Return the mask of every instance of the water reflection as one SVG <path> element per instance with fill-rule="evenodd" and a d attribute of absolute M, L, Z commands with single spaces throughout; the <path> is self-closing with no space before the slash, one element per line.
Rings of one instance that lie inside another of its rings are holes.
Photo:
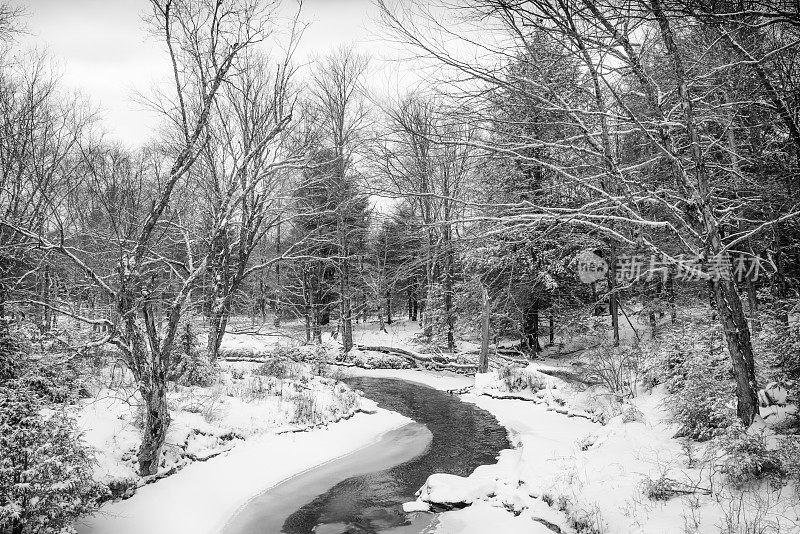
<path fill-rule="evenodd" d="M 289 534 L 351 534 L 374 533 L 409 524 L 415 519 L 415 528 L 428 524 L 430 516 L 411 518 L 402 511 L 401 504 L 414 499 L 414 494 L 430 473 L 441 472 L 467 476 L 479 465 L 493 463 L 499 451 L 510 446 L 505 431 L 491 414 L 444 392 L 403 381 L 372 378 L 353 378 L 346 381 L 383 407 L 403 414 L 426 426 L 432 434 L 431 444 L 424 454 L 393 468 L 352 477 L 340 482 L 290 515 L 284 523 L 282 532 Z"/>

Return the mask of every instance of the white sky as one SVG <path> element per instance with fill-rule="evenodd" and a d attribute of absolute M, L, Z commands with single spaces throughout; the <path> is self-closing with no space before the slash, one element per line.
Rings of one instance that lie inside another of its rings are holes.
<path fill-rule="evenodd" d="M 15 4 L 24 6 L 28 14 L 22 22 L 28 33 L 19 40 L 22 47 L 44 50 L 55 60 L 61 71 L 63 85 L 68 89 L 76 89 L 90 98 L 93 105 L 98 107 L 103 117 L 103 127 L 110 138 L 129 146 L 139 145 L 148 139 L 159 119 L 135 100 L 135 90 L 147 94 L 156 81 L 170 78 L 167 56 L 155 39 L 148 34 L 142 17 L 149 12 L 149 0 L 10 0 Z M 312 23 L 304 35 L 299 51 L 301 58 L 323 53 L 340 44 L 354 42 L 356 46 L 374 56 L 386 47 L 375 38 L 382 33 L 376 22 L 376 9 L 369 0 L 304 0 L 302 20 Z M 379 84 L 397 90 L 397 63 L 384 63 L 377 56 L 373 62 L 378 72 Z M 296 0 L 283 0 L 283 7 L 288 13 L 296 8 Z"/>

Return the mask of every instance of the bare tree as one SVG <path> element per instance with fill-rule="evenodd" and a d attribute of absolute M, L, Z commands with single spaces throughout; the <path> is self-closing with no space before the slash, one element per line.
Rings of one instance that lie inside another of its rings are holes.
<path fill-rule="evenodd" d="M 485 218 L 492 224 L 521 229 L 562 224 L 572 225 L 601 236 L 616 248 L 648 250 L 676 265 L 678 253 L 687 253 L 724 272 L 708 282 L 727 343 L 736 379 L 739 418 L 748 425 L 757 413 L 755 372 L 749 330 L 726 256 L 738 244 L 799 214 L 795 208 L 774 219 L 749 220 L 742 231 L 725 235 L 720 228 L 739 212 L 738 202 L 723 195 L 735 170 L 728 166 L 729 159 L 722 165 L 710 159 L 716 145 L 729 146 L 722 127 L 701 135 L 698 124 L 721 123 L 728 103 L 715 99 L 698 99 L 695 94 L 719 94 L 698 69 L 690 70 L 684 65 L 713 55 L 721 40 L 703 39 L 703 23 L 693 18 L 676 33 L 676 19 L 686 14 L 668 10 L 659 2 L 600 3 L 588 0 L 514 4 L 492 0 L 480 0 L 471 4 L 472 19 L 504 32 L 506 39 L 479 41 L 465 37 L 461 42 L 476 54 L 461 54 L 433 34 L 421 35 L 416 26 L 382 3 L 384 18 L 402 39 L 472 82 L 451 87 L 463 100 L 480 101 L 483 94 L 520 95 L 558 114 L 562 135 L 547 140 L 533 135 L 499 136 L 498 116 L 477 111 L 464 118 L 489 132 L 473 144 L 501 156 L 541 167 L 554 177 L 549 188 L 579 192 L 569 203 L 563 202 L 564 194 L 527 199 L 499 215 Z M 533 53 L 542 44 L 539 35 L 552 35 L 548 42 L 563 56 L 580 58 L 583 73 L 588 74 L 588 86 L 572 88 L 558 84 L 556 79 L 539 78 L 496 66 Z M 545 159 L 536 147 L 556 156 Z M 722 62 L 712 68 L 725 69 L 730 65 Z M 582 195 L 586 200 L 575 204 Z"/>
<path fill-rule="evenodd" d="M 92 269 L 89 255 L 74 246 L 67 233 L 71 225 L 61 223 L 57 231 L 43 236 L 40 231 L 3 219 L 3 225 L 46 251 L 57 253 L 71 261 L 114 306 L 118 320 L 92 320 L 104 324 L 109 333 L 101 342 L 110 342 L 118 347 L 135 378 L 144 404 L 143 440 L 137 454 L 141 475 L 156 473 L 170 418 L 166 398 L 167 377 L 177 329 L 190 293 L 199 283 L 209 261 L 208 255 L 198 254 L 187 227 L 174 227 L 172 206 L 176 189 L 188 178 L 208 139 L 210 118 L 222 87 L 228 80 L 237 57 L 264 37 L 268 15 L 255 1 L 243 0 L 224 4 L 214 1 L 152 0 L 152 27 L 165 44 L 173 68 L 175 97 L 164 95 L 157 101 L 176 127 L 168 148 L 154 155 L 149 169 L 154 175 L 154 190 L 131 237 L 120 241 L 119 260 L 112 275 Z M 162 238 L 166 235 L 176 242 L 176 235 L 183 235 L 184 252 L 177 256 L 164 254 Z M 102 172 L 103 155 L 86 159 L 87 171 L 97 175 Z M 165 294 L 157 290 L 165 269 L 172 288 Z M 210 237 L 214 238 L 225 228 L 218 228 Z M 235 209 L 231 205 L 227 210 L 229 219 Z"/>
<path fill-rule="evenodd" d="M 464 211 L 464 193 L 473 168 L 476 151 L 470 143 L 477 131 L 471 124 L 462 122 L 460 116 L 432 97 L 409 95 L 388 111 L 389 123 L 388 131 L 384 136 L 381 152 L 377 157 L 383 167 L 377 171 L 387 180 L 390 195 L 407 199 L 421 222 L 426 240 L 423 247 L 425 280 L 423 294 L 425 301 L 422 312 L 424 333 L 429 339 L 433 334 L 434 299 L 442 299 L 445 336 L 448 349 L 451 353 L 455 348 L 455 318 L 454 299 L 456 234 L 458 222 Z"/>
<path fill-rule="evenodd" d="M 77 96 L 65 97 L 58 91 L 57 80 L 45 56 L 37 55 L 8 65 L 0 73 L 0 211 L 0 216 L 11 225 L 21 225 L 38 233 L 50 231 L 53 214 L 62 208 L 69 193 L 78 181 L 79 141 L 94 120 L 88 106 Z M 25 295 L 27 302 L 36 301 L 37 322 L 43 330 L 49 330 L 51 316 L 48 306 L 54 283 L 54 274 L 47 259 L 30 251 L 24 243 L 25 239 L 8 227 L 0 226 L 0 256 L 3 260 L 0 270 L 0 315 L 4 315 L 8 291 L 19 297 Z"/>
<path fill-rule="evenodd" d="M 343 183 L 347 175 L 353 172 L 353 156 L 360 143 L 367 116 L 363 85 L 368 63 L 366 56 L 357 53 L 353 47 L 343 47 L 330 55 L 318 60 L 313 71 L 311 92 L 318 111 L 321 131 L 320 140 L 332 150 L 334 177 Z M 349 208 L 343 204 L 337 208 L 337 244 L 339 248 L 337 266 L 339 281 L 340 316 L 343 349 L 346 354 L 353 347 L 352 334 L 352 272 L 353 253 L 352 230 L 345 219 Z"/>
<path fill-rule="evenodd" d="M 292 119 L 294 102 L 291 80 L 295 71 L 290 62 L 299 34 L 293 31 L 287 56 L 273 67 L 265 58 L 251 54 L 242 57 L 214 109 L 208 141 L 204 146 L 200 172 L 203 176 L 209 210 L 207 226 L 211 234 L 207 245 L 212 258 L 208 270 L 210 281 L 210 295 L 208 353 L 212 361 L 216 359 L 231 310 L 232 300 L 248 275 L 270 267 L 292 251 L 292 247 L 278 252 L 274 257 L 264 261 L 251 262 L 254 251 L 269 233 L 277 231 L 285 214 L 286 203 L 280 200 L 290 194 L 289 175 L 286 171 L 303 163 L 305 145 L 294 142 L 297 138 L 287 135 L 286 130 Z"/>
<path fill-rule="evenodd" d="M 24 12 L 22 8 L 18 6 L 13 6 L 8 3 L 0 3 L 0 42 L 6 42 L 11 41 L 14 35 L 20 31 L 20 29 L 17 22 Z"/>

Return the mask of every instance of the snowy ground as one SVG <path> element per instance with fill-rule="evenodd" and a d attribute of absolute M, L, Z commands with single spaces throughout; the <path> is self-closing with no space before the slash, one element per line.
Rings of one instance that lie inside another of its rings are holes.
<path fill-rule="evenodd" d="M 79 532 L 100 534 L 187 533 L 216 532 L 248 499 L 291 476 L 368 445 L 387 432 L 411 422 L 406 417 L 381 409 L 337 380 L 336 368 L 282 360 L 266 364 L 239 362 L 222 364 L 221 373 L 207 386 L 182 386 L 171 383 L 168 395 L 171 421 L 158 475 L 142 478 L 137 475 L 136 452 L 141 439 L 141 406 L 131 375 L 118 367 L 104 369 L 95 377 L 92 397 L 81 401 L 77 408 L 77 420 L 84 433 L 84 440 L 95 452 L 94 478 L 110 487 L 116 502 L 105 503 L 94 517 L 83 520 Z M 258 348 L 265 338 L 247 334 L 230 336 L 228 343 Z"/>
<path fill-rule="evenodd" d="M 171 385 L 168 398 L 172 421 L 169 428 L 159 475 L 179 469 L 191 462 L 205 460 L 252 437 L 267 433 L 294 431 L 325 424 L 349 417 L 361 410 L 371 411 L 374 405 L 334 379 L 311 374 L 309 366 L 290 362 L 279 369 L 262 372 L 256 364 L 226 364 L 217 381 L 207 387 Z M 78 424 L 84 431 L 84 439 L 96 452 L 95 478 L 101 482 L 122 484 L 137 480 L 135 456 L 141 437 L 141 407 L 133 383 L 123 377 L 120 384 L 107 384 L 110 380 L 89 399 L 82 401 L 78 413 Z"/>
<path fill-rule="evenodd" d="M 496 464 L 480 467 L 468 478 L 433 476 L 409 509 L 424 510 L 441 502 L 468 506 L 438 514 L 432 532 L 451 534 L 570 532 L 581 534 L 629 533 L 700 534 L 778 534 L 800 532 L 800 508 L 794 487 L 771 488 L 767 483 L 741 491 L 727 486 L 700 460 L 705 453 L 704 445 L 672 438 L 676 430 L 667 422 L 666 393 L 660 386 L 623 403 L 597 388 L 578 387 L 571 380 L 575 377 L 579 356 L 550 355 L 525 368 L 473 377 L 452 373 L 401 369 L 337 368 L 343 373 L 408 380 L 444 390 L 460 390 L 476 385 L 461 398 L 491 412 L 508 430 L 515 448 L 503 451 Z M 319 431 L 279 434 L 292 419 L 291 410 L 281 410 L 279 401 L 223 395 L 217 415 L 210 420 L 202 412 L 182 410 L 192 396 L 209 392 L 173 391 L 171 402 L 177 409 L 171 443 L 185 443 L 184 449 L 199 457 L 212 451 L 231 450 L 206 462 L 196 462 L 166 479 L 140 489 L 132 499 L 106 505 L 81 533 L 214 533 L 248 498 L 303 470 L 350 452 L 408 421 L 397 414 L 378 410 L 376 415 L 360 414 Z M 115 451 L 129 450 L 138 434 L 130 421 L 124 421 L 108 401 L 95 400 L 91 421 L 106 421 L 88 432 L 89 441 L 113 444 Z M 360 325 L 354 332 L 355 343 L 419 349 L 417 325 L 401 320 L 381 333 L 376 324 Z M 268 351 L 280 346 L 297 346 L 295 338 L 242 331 L 225 339 L 240 352 Z M 114 456 L 99 463 L 111 470 L 134 465 Z M 675 492 L 665 499 L 651 499 L 654 485 Z M 228 371 L 234 384 L 246 363 Z M 336 343 L 327 332 L 324 341 L 335 350 Z M 325 384 L 307 383 L 323 392 Z M 326 447 L 318 447 L 324 434 Z M 335 420 L 334 411 L 324 417 Z"/>
<path fill-rule="evenodd" d="M 675 431 L 665 420 L 665 392 L 661 387 L 640 395 L 616 415 L 611 415 L 604 426 L 589 419 L 592 409 L 588 394 L 575 391 L 558 378 L 547 378 L 544 391 L 514 391 L 514 396 L 531 400 L 498 398 L 509 394 L 494 373 L 479 378 L 475 391 L 461 397 L 494 414 L 509 431 L 516 448 L 502 452 L 497 464 L 478 468 L 468 479 L 440 481 L 432 496 L 423 488 L 419 500 L 407 509 L 425 509 L 430 502 L 472 502 L 467 508 L 440 513 L 434 532 L 442 534 L 484 534 L 491 531 L 507 533 L 553 532 L 545 524 L 557 526 L 562 532 L 667 534 L 704 533 L 800 533 L 800 506 L 794 489 L 788 486 L 778 489 L 765 486 L 741 491 L 725 486 L 696 460 L 704 454 L 699 445 L 671 438 Z M 444 390 L 456 389 L 469 384 L 471 379 L 410 370 L 354 370 L 361 375 L 411 380 Z M 649 483 L 667 480 L 667 485 L 680 491 L 694 488 L 692 492 L 665 500 L 651 500 L 647 495 Z M 536 363 L 527 370 L 537 377 Z M 714 487 L 713 496 L 704 491 Z"/>
<path fill-rule="evenodd" d="M 251 498 L 286 479 L 365 446 L 375 441 L 384 433 L 408 423 L 408 419 L 393 412 L 378 409 L 376 414 L 358 414 L 351 419 L 309 432 L 266 434 L 237 445 L 229 452 L 206 462 L 194 463 L 174 475 L 140 489 L 132 498 L 104 505 L 95 516 L 77 526 L 80 534 L 211 534 L 219 532 L 227 521 Z"/>

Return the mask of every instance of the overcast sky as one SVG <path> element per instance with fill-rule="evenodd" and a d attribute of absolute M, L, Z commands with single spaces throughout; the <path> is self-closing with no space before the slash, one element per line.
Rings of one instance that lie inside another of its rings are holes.
<path fill-rule="evenodd" d="M 134 147 L 148 140 L 158 119 L 134 100 L 135 90 L 147 94 L 155 81 L 169 78 L 167 58 L 159 43 L 147 32 L 143 17 L 149 10 L 148 0 L 11 0 L 16 4 L 24 5 L 28 15 L 23 22 L 28 34 L 21 39 L 23 47 L 34 47 L 47 51 L 61 68 L 63 85 L 80 90 L 99 108 L 104 118 L 103 124 L 110 137 Z M 381 33 L 375 22 L 375 8 L 369 0 L 304 0 L 302 19 L 310 23 L 301 43 L 300 57 L 307 58 L 343 43 L 354 42 L 358 47 L 375 54 L 376 36 Z M 284 10 L 296 9 L 296 0 L 284 0 Z"/>

